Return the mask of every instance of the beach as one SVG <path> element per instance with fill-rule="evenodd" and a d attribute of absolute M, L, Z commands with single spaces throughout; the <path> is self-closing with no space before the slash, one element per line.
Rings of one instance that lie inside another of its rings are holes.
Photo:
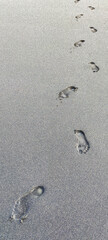
<path fill-rule="evenodd" d="M 1 146 L 0 177 L 1 186 L 0 203 L 0 240 L 59 240 L 107 240 L 108 236 L 108 154 L 107 144 L 108 136 L 107 130 L 108 124 L 108 113 L 107 109 L 108 101 L 108 82 L 107 78 L 108 46 L 108 5 L 107 0 L 83 0 L 76 3 L 72 0 L 54 0 L 47 1 L 37 0 L 24 0 L 20 1 L 12 0 L 0 0 L 0 30 L 1 34 L 0 43 L 0 86 L 1 91 L 0 98 L 0 104 L 1 132 L 0 136 Z M 40 198 L 34 199 L 30 206 L 30 210 L 27 217 L 23 223 L 9 220 L 15 201 L 36 186 L 44 186 L 45 190 L 43 195 Z M 74 133 L 76 129 L 84 132 L 89 143 L 90 147 L 86 153 L 79 154 L 76 148 L 77 139 Z M 60 100 L 58 97 L 59 92 L 70 86 L 74 86 L 78 88 L 77 92 L 72 92 L 69 96 Z M 94 62 L 99 68 L 99 72 L 93 72 L 89 62 Z M 81 47 L 75 47 L 74 43 L 85 39 Z M 83 16 L 76 21 L 75 15 L 83 14 Z M 97 28 L 97 32 L 93 33 L 89 27 Z M 96 9 L 91 10 L 88 6 L 92 6 Z"/>

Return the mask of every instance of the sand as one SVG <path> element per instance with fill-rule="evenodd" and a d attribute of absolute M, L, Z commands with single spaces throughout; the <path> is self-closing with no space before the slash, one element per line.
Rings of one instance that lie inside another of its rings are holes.
<path fill-rule="evenodd" d="M 107 0 L 82 0 L 75 4 L 73 0 L 51 0 L 47 1 L 39 0 L 25 0 L 21 1 L 11 0 L 0 0 L 0 87 L 1 91 L 0 98 L 1 112 L 0 110 L 1 126 L 0 137 L 1 141 L 0 182 L 1 182 L 0 205 L 0 240 L 43 240 L 107 240 L 108 218 L 108 154 L 107 141 L 108 137 L 107 130 L 108 81 L 107 70 L 108 55 L 107 51 L 108 47 L 108 4 Z M 34 187 L 39 185 L 44 186 L 45 190 L 44 194 L 33 202 L 27 218 L 21 225 L 15 221 L 11 222 L 8 220 L 15 202 L 20 197 Z M 77 149 L 75 147 L 77 141 L 73 131 L 76 129 L 82 130 L 86 135 L 90 145 L 89 151 L 85 154 L 78 154 Z M 69 86 L 79 87 L 77 91 L 61 102 L 58 98 L 58 93 Z M 94 74 L 88 63 L 92 61 L 101 69 Z M 75 47 L 74 43 L 82 39 L 86 40 L 81 47 Z M 93 27 L 99 30 L 95 33 L 91 32 L 89 27 Z M 79 14 L 85 14 L 77 21 L 74 17 Z M 95 7 L 95 10 L 89 10 L 88 5 Z"/>

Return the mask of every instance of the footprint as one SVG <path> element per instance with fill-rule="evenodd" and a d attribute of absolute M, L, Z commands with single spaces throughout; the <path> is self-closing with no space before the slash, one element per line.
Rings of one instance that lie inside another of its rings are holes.
<path fill-rule="evenodd" d="M 77 3 L 81 0 L 76 0 L 73 2 Z"/>
<path fill-rule="evenodd" d="M 23 221 L 27 218 L 29 209 L 30 209 L 31 203 L 31 197 L 34 196 L 38 197 L 42 195 L 44 191 L 44 187 L 41 186 L 35 187 L 26 194 L 18 199 L 19 200 L 15 201 L 14 207 L 13 207 L 11 216 L 10 217 L 11 222 L 12 220 L 19 221 L 19 223 L 23 223 Z"/>
<path fill-rule="evenodd" d="M 88 8 L 90 8 L 92 10 L 96 9 L 95 8 L 91 6 L 88 6 Z"/>
<path fill-rule="evenodd" d="M 26 219 L 28 211 L 29 211 L 30 205 L 29 200 L 30 202 L 30 195 L 28 194 L 20 198 L 16 201 L 15 202 L 12 212 L 10 219 L 13 220 L 19 221 L 21 223 Z"/>
<path fill-rule="evenodd" d="M 83 45 L 81 44 L 85 42 L 85 40 L 79 40 L 78 42 L 74 43 L 74 46 L 77 47 L 81 47 Z"/>
<path fill-rule="evenodd" d="M 97 32 L 97 29 L 93 27 L 89 27 L 93 33 Z"/>
<path fill-rule="evenodd" d="M 78 22 L 78 19 L 82 17 L 84 14 L 80 14 L 76 16 L 75 17 Z"/>
<path fill-rule="evenodd" d="M 88 63 L 90 64 L 93 72 L 98 72 L 99 71 L 99 67 L 93 62 Z"/>
<path fill-rule="evenodd" d="M 85 135 L 83 131 L 79 130 L 74 130 L 74 134 L 75 134 L 78 141 L 78 144 L 77 142 L 76 146 L 78 153 L 83 154 L 81 153 L 86 153 L 89 149 L 90 147 Z"/>
<path fill-rule="evenodd" d="M 59 92 L 59 96 L 58 94 L 59 100 L 62 100 L 64 98 L 68 98 L 70 93 L 71 93 L 72 90 L 74 92 L 78 90 L 78 88 L 73 86 L 69 86 L 71 87 L 68 87 L 65 89 Z"/>

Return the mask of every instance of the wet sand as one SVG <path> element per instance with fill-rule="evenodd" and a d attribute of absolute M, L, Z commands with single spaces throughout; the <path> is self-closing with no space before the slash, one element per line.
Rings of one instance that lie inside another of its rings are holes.
<path fill-rule="evenodd" d="M 107 68 L 108 56 L 107 52 L 108 46 L 108 23 L 107 19 L 108 15 L 108 5 L 107 0 L 100 1 L 84 0 L 74 3 L 74 1 L 54 0 L 48 1 L 36 0 L 11 1 L 3 0 L 0 3 L 0 30 L 1 34 L 0 43 L 0 86 L 1 91 L 0 98 L 1 132 L 0 136 L 1 142 L 0 180 L 1 184 L 0 205 L 0 240 L 37 240 L 107 240 L 108 220 L 108 178 L 107 117 L 107 108 L 108 102 L 107 98 L 108 86 Z M 40 186 L 44 186 L 45 190 L 44 194 L 33 202 L 28 216 L 22 224 L 15 221 L 11 222 L 9 220 L 15 201 L 35 186 Z M 90 145 L 89 151 L 84 154 L 79 154 L 75 146 L 77 142 L 74 132 L 75 129 L 82 130 L 85 134 Z M 72 94 L 61 102 L 58 97 L 59 92 L 70 86 L 78 87 L 78 91 Z M 99 72 L 93 72 L 88 62 L 94 62 L 99 68 Z M 74 43 L 82 39 L 85 40 L 81 47 L 75 47 Z M 76 21 L 75 15 L 83 14 L 83 16 Z M 95 33 L 91 32 L 90 27 L 97 29 Z M 93 10 L 87 7 L 91 5 L 96 8 Z"/>

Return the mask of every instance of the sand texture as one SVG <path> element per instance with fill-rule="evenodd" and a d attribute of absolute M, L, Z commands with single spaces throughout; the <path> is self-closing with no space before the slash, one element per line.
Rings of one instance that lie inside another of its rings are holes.
<path fill-rule="evenodd" d="M 81 0 L 77 2 L 73 0 L 0 0 L 0 91 L 0 146 L 1 150 L 0 165 L 0 181 L 1 185 L 0 198 L 0 240 L 108 240 L 108 149 L 107 145 L 108 139 L 108 40 L 108 0 Z M 14 219 L 10 221 L 10 217 L 14 206 L 16 207 L 15 202 L 35 186 L 43 186 L 45 190 L 41 197 L 37 198 L 33 197 L 33 201 L 30 201 L 29 215 L 26 217 L 28 206 L 21 205 L 22 216 L 18 215 L 17 219 L 21 219 L 25 217 L 24 221 L 19 222 Z M 84 134 L 75 136 L 76 131 L 81 130 Z M 62 97 L 59 93 L 63 90 Z M 77 91 L 73 90 L 77 87 Z"/>

